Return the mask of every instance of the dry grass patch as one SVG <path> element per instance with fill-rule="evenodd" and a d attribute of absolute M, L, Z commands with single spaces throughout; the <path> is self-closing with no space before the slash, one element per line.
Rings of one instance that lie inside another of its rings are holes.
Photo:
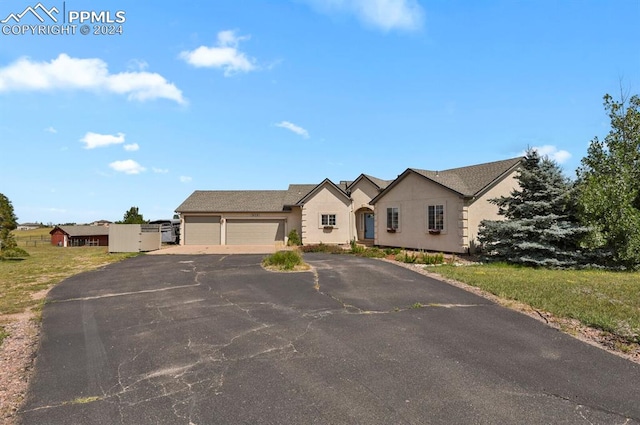
<path fill-rule="evenodd" d="M 17 314 L 41 305 L 45 294 L 52 286 L 69 277 L 82 272 L 92 270 L 123 259 L 132 256 L 132 254 L 109 254 L 106 247 L 83 247 L 63 248 L 44 243 L 33 246 L 23 246 L 24 242 L 43 234 L 48 234 L 51 228 L 17 232 L 17 241 L 31 255 L 22 260 L 8 260 L 0 261 L 0 324 L 5 323 L 10 319 L 7 315 Z M 0 341 L 4 331 L 0 330 Z"/>

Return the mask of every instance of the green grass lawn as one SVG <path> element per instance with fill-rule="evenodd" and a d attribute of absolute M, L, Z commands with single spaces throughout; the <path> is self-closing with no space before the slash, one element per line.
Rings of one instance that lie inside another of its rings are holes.
<path fill-rule="evenodd" d="M 64 248 L 53 246 L 49 243 L 37 243 L 35 247 L 33 242 L 26 246 L 26 240 L 36 241 L 40 235 L 47 235 L 51 228 L 28 231 L 14 232 L 19 246 L 27 251 L 31 255 L 22 260 L 10 260 L 0 261 L 0 325 L 3 321 L 3 315 L 25 312 L 26 309 L 40 305 L 42 300 L 33 299 L 32 294 L 47 289 L 70 276 L 130 257 L 137 254 L 109 254 L 106 247 L 78 247 Z M 0 342 L 4 333 L 0 326 Z"/>
<path fill-rule="evenodd" d="M 480 288 L 501 298 L 520 302 L 558 317 L 576 319 L 586 325 L 606 331 L 621 337 L 630 342 L 640 343 L 640 272 L 613 272 L 597 270 L 549 270 L 494 264 L 488 265 L 456 267 L 452 266 L 443 266 L 433 270 L 442 275 Z"/>

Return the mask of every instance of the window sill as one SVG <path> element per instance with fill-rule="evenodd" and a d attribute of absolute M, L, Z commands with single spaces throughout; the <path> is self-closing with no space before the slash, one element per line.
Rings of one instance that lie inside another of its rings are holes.
<path fill-rule="evenodd" d="M 395 228 L 387 228 L 387 232 L 390 233 L 396 233 L 397 231 L 397 229 Z"/>
<path fill-rule="evenodd" d="M 440 230 L 434 229 L 430 229 L 429 228 L 428 233 L 432 235 L 437 235 L 441 234 L 442 231 Z"/>

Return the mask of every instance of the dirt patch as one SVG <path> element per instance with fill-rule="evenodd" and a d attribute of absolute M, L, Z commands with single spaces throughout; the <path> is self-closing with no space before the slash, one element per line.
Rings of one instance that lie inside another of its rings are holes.
<path fill-rule="evenodd" d="M 35 320 L 35 315 L 31 311 L 17 315 L 11 315 L 9 323 L 4 321 L 10 316 L 0 316 L 4 328 L 9 335 L 0 346 L 0 420 L 7 425 L 13 424 L 15 420 L 15 415 L 25 396 L 32 369 L 39 337 L 39 326 Z"/>

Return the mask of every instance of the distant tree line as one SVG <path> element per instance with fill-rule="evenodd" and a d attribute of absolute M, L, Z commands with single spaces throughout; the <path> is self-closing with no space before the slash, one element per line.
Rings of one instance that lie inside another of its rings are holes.
<path fill-rule="evenodd" d="M 520 186 L 507 196 L 492 200 L 505 220 L 482 221 L 478 238 L 486 260 L 534 266 L 562 268 L 591 266 L 631 270 L 640 269 L 640 97 L 636 95 L 616 101 L 608 93 L 604 98 L 604 107 L 611 121 L 611 129 L 602 142 L 596 137 L 591 141 L 587 155 L 581 161 L 575 182 L 564 177 L 559 166 L 548 158 L 541 158 L 535 150 L 528 150 L 517 177 Z"/>

